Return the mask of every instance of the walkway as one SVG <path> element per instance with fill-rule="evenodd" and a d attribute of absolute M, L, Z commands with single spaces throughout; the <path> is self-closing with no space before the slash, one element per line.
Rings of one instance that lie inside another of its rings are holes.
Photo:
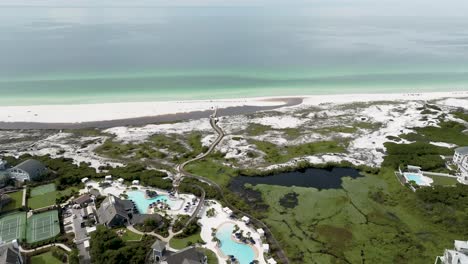
<path fill-rule="evenodd" d="M 202 159 L 209 155 L 214 149 L 221 141 L 225 135 L 224 131 L 217 125 L 217 110 L 215 110 L 214 114 L 210 116 L 210 123 L 212 127 L 216 132 L 218 136 L 206 153 L 200 155 L 195 158 L 185 162 L 178 166 L 177 169 L 179 173 L 177 180 L 176 178 L 177 183 L 183 180 L 183 177 L 193 178 L 203 182 L 205 182 L 214 187 L 219 193 L 221 197 L 224 204 L 229 207 L 235 212 L 249 217 L 251 222 L 255 225 L 264 229 L 266 238 L 271 245 L 275 245 L 277 257 L 281 260 L 281 263 L 288 264 L 289 260 L 282 249 L 280 245 L 273 235 L 268 226 L 258 219 L 249 214 L 238 209 L 228 202 L 225 197 L 223 189 L 215 182 L 211 180 L 201 176 L 196 175 L 186 171 L 184 167 L 191 162 L 197 161 Z M 198 208 L 194 211 L 194 215 L 198 214 Z M 200 201 L 200 205 L 202 201 Z"/>
<path fill-rule="evenodd" d="M 20 252 L 25 253 L 31 253 L 41 249 L 47 248 L 55 246 L 59 247 L 68 252 L 70 252 L 72 251 L 69 247 L 64 244 L 60 243 L 53 243 L 51 244 L 45 245 L 37 248 L 26 250 L 28 249 L 23 249 L 20 245 L 19 248 Z"/>

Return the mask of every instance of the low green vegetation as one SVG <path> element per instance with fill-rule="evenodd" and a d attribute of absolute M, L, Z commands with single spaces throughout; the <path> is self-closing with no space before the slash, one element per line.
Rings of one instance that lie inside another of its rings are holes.
<path fill-rule="evenodd" d="M 190 163 L 185 167 L 186 170 L 194 174 L 203 176 L 216 182 L 221 185 L 227 186 L 231 178 L 239 175 L 239 171 L 231 167 L 224 165 L 221 160 L 212 158 L 213 157 L 209 157 L 202 160 Z"/>
<path fill-rule="evenodd" d="M 387 155 L 382 165 L 384 167 L 390 167 L 397 170 L 399 166 L 404 166 L 411 165 L 420 166 L 424 170 L 442 171 L 445 170 L 445 161 L 439 155 L 452 155 L 454 150 L 442 147 L 423 142 L 417 142 L 409 144 L 399 144 L 388 142 L 384 144 L 387 150 Z"/>
<path fill-rule="evenodd" d="M 428 177 L 432 178 L 434 182 L 433 181 L 433 185 L 454 186 L 458 183 L 456 178 L 440 176 L 429 176 L 425 175 Z"/>
<path fill-rule="evenodd" d="M 207 264 L 219 264 L 216 255 L 213 251 L 209 250 L 210 249 L 201 248 L 202 252 L 207 256 Z"/>
<path fill-rule="evenodd" d="M 179 236 L 173 237 L 170 241 L 170 246 L 175 249 L 182 249 L 195 244 L 199 243 L 203 243 L 203 241 L 200 236 L 200 233 L 196 233 L 186 237 L 177 237 Z"/>
<path fill-rule="evenodd" d="M 63 262 L 59 259 L 54 256 L 51 251 L 47 251 L 47 252 L 37 255 L 31 257 L 31 264 L 60 264 L 65 263 L 67 262 Z"/>
<path fill-rule="evenodd" d="M 142 185 L 148 186 L 155 187 L 163 189 L 168 189 L 172 188 L 172 182 L 170 179 L 166 179 L 167 173 L 157 170 L 148 170 L 143 164 L 134 162 L 128 164 L 124 167 L 119 167 L 113 168 L 109 170 L 109 174 L 113 175 L 116 178 L 122 178 L 127 181 L 139 180 Z"/>
<path fill-rule="evenodd" d="M 30 196 L 32 197 L 41 195 L 56 191 L 56 187 L 55 184 L 51 183 L 49 184 L 47 184 L 38 186 L 31 188 L 30 192 Z"/>
<path fill-rule="evenodd" d="M 345 147 L 341 144 L 337 142 L 333 141 L 324 141 L 308 143 L 300 145 L 284 146 L 279 146 L 274 144 L 270 142 L 254 140 L 251 140 L 251 143 L 255 144 L 257 148 L 261 151 L 265 153 L 264 159 L 268 162 L 273 164 L 286 162 L 294 158 L 303 156 L 319 154 L 324 153 L 340 153 L 345 151 Z"/>
<path fill-rule="evenodd" d="M 248 136 L 256 136 L 263 135 L 268 131 L 272 130 L 274 129 L 270 126 L 266 126 L 261 124 L 251 123 L 250 123 L 247 128 L 246 131 Z"/>
<path fill-rule="evenodd" d="M 317 129 L 314 130 L 314 132 L 323 134 L 336 133 L 353 133 L 357 132 L 358 128 L 357 126 L 334 126 L 332 127 L 325 127 Z"/>
<path fill-rule="evenodd" d="M 355 179 L 346 178 L 343 182 L 343 189 L 318 190 L 313 188 L 289 187 L 258 185 L 251 188 L 259 190 L 270 207 L 267 215 L 264 219 L 282 245 L 292 263 L 427 263 L 433 261 L 436 255 L 442 254 L 444 248 L 450 248 L 453 240 L 461 235 L 447 225 L 440 226 L 435 219 L 429 219 L 422 209 L 421 199 L 416 194 L 400 185 L 391 169 L 384 169 L 377 175 L 369 175 Z M 457 198 L 458 193 L 453 195 L 453 202 L 466 203 Z M 447 212 L 438 211 L 440 218 L 447 216 Z M 431 208 L 432 203 L 428 202 L 425 207 Z M 448 198 L 440 196 L 440 200 Z"/>
<path fill-rule="evenodd" d="M 11 201 L 5 206 L 0 210 L 3 212 L 9 211 L 20 208 L 22 207 L 23 190 L 22 190 L 11 193 L 6 194 L 10 197 Z"/>
<path fill-rule="evenodd" d="M 91 233 L 90 248 L 90 253 L 94 263 L 107 264 L 145 263 L 145 258 L 151 246 L 155 239 L 149 236 L 143 236 L 141 241 L 136 242 L 126 243 L 112 230 L 98 224 L 96 232 Z"/>
<path fill-rule="evenodd" d="M 79 189 L 75 187 L 69 187 L 66 189 L 61 191 L 57 191 L 54 184 L 47 184 L 42 186 L 34 187 L 40 189 L 40 191 L 34 191 L 34 188 L 31 191 L 31 197 L 27 201 L 27 206 L 32 209 L 37 209 L 56 204 L 56 203 L 60 203 L 64 202 L 74 195 L 77 194 Z M 54 188 L 50 188 L 51 185 L 53 185 Z M 34 192 L 37 195 L 33 195 Z M 45 186 L 47 188 L 42 188 Z"/>
<path fill-rule="evenodd" d="M 127 229 L 126 229 L 121 237 L 121 238 L 124 242 L 133 241 L 140 241 L 143 236 L 139 234 L 133 232 Z"/>
<path fill-rule="evenodd" d="M 458 112 L 454 112 L 453 114 L 454 116 L 467 122 L 468 122 L 468 113 L 459 111 Z"/>
<path fill-rule="evenodd" d="M 468 141 L 468 134 L 462 132 L 467 129 L 464 125 L 457 122 L 451 121 L 446 122 L 440 122 L 440 127 L 436 127 L 430 126 L 419 128 L 415 128 L 416 133 L 411 133 L 400 136 L 403 138 L 411 141 L 426 142 L 441 142 L 452 143 L 457 145 L 462 146 L 466 145 Z"/>

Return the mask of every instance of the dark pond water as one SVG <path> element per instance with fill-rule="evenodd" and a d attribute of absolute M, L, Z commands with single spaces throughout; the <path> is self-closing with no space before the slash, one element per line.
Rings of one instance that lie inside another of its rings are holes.
<path fill-rule="evenodd" d="M 358 170 L 351 168 L 340 168 L 324 169 L 311 168 L 300 171 L 288 172 L 262 177 L 255 177 L 241 176 L 234 178 L 231 184 L 231 189 L 235 189 L 242 188 L 247 183 L 254 185 L 259 184 L 263 184 L 285 186 L 290 186 L 311 187 L 319 189 L 337 189 L 342 187 L 342 177 L 348 177 L 355 178 L 362 177 Z"/>

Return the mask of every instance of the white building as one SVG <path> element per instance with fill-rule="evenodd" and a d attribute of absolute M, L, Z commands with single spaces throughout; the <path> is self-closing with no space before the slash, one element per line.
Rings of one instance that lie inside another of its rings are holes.
<path fill-rule="evenodd" d="M 132 183 L 132 185 L 139 185 L 139 180 L 133 180 Z"/>
<path fill-rule="evenodd" d="M 226 213 L 230 216 L 232 216 L 233 215 L 233 211 L 229 208 L 228 207 L 225 207 L 221 210 L 224 210 L 222 211 Z"/>
<path fill-rule="evenodd" d="M 241 219 L 244 223 L 249 224 L 250 220 L 250 218 L 246 216 L 243 216 Z"/>
<path fill-rule="evenodd" d="M 40 162 L 36 160 L 30 159 L 29 159 L 8 170 L 11 177 L 17 180 L 18 181 L 24 182 L 25 180 L 29 181 L 38 179 L 46 173 L 47 171 L 46 167 Z"/>
<path fill-rule="evenodd" d="M 453 163 L 457 165 L 459 169 L 458 179 L 457 179 L 460 183 L 464 184 L 468 184 L 468 147 L 461 147 L 456 149 L 455 148 L 455 153 L 453 157 Z"/>
<path fill-rule="evenodd" d="M 454 249 L 452 250 L 445 250 L 444 254 L 445 255 L 436 257 L 435 264 L 467 264 L 468 262 L 468 242 L 466 241 L 461 241 L 455 240 L 454 245 Z"/>
<path fill-rule="evenodd" d="M 277 262 L 272 258 L 271 258 L 267 260 L 267 263 L 270 264 L 277 264 Z"/>
<path fill-rule="evenodd" d="M 259 237 L 264 237 L 265 233 L 265 231 L 261 228 L 257 229 L 256 232 L 261 236 Z"/>
<path fill-rule="evenodd" d="M 265 253 L 269 253 L 270 248 L 269 244 L 262 244 L 263 252 Z"/>

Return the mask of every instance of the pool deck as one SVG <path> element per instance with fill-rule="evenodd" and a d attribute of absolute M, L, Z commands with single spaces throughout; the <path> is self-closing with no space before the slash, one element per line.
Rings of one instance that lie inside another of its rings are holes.
<path fill-rule="evenodd" d="M 196 198 L 196 196 L 189 194 L 178 194 L 177 197 L 171 197 L 167 191 L 155 188 L 148 187 L 144 187 L 139 185 L 132 185 L 128 186 L 125 184 L 119 183 L 115 181 L 111 181 L 111 186 L 103 188 L 99 186 L 99 183 L 94 181 L 89 181 L 84 185 L 89 186 L 93 186 L 91 187 L 98 190 L 101 194 L 106 196 L 110 194 L 114 195 L 118 197 L 122 194 L 132 191 L 140 191 L 144 192 L 147 190 L 151 190 L 155 191 L 160 195 L 166 195 L 173 203 L 170 210 L 166 210 L 163 212 L 157 212 L 161 214 L 172 215 L 179 215 L 184 214 L 189 215 L 194 211 L 195 206 L 191 206 L 190 210 L 186 212 L 184 210 L 184 205 L 189 201 L 191 202 L 193 198 Z M 87 193 L 87 189 L 80 190 L 80 194 Z M 147 213 L 151 213 L 152 210 L 148 209 Z"/>
<path fill-rule="evenodd" d="M 208 200 L 211 204 L 210 206 L 206 206 L 202 212 L 202 218 L 198 221 L 202 225 L 201 238 L 207 243 L 203 246 L 209 249 L 216 253 L 219 263 L 226 263 L 227 258 L 218 246 L 216 242 L 212 241 L 212 227 L 219 231 L 219 228 L 226 224 L 231 224 L 238 225 L 240 230 L 244 230 L 244 233 L 250 232 L 256 243 L 255 245 L 249 245 L 254 251 L 256 258 L 260 264 L 266 264 L 266 263 L 262 246 L 262 240 L 260 236 L 255 229 L 247 225 L 247 224 L 240 220 L 230 218 L 230 216 L 222 210 L 221 204 L 216 201 Z M 214 207 L 216 213 L 214 217 L 206 217 L 206 211 Z M 234 242 L 239 243 L 239 242 L 233 239 Z"/>

